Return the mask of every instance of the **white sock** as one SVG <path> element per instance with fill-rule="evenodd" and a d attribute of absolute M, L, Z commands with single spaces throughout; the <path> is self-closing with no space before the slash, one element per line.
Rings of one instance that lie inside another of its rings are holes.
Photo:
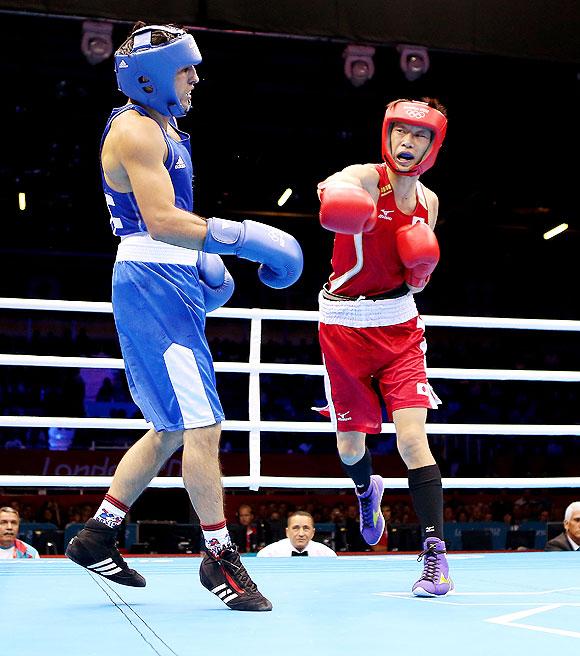
<path fill-rule="evenodd" d="M 117 528 L 122 522 L 130 508 L 107 493 L 101 503 L 98 510 L 94 515 L 94 519 L 112 528 Z"/>
<path fill-rule="evenodd" d="M 207 550 L 217 556 L 223 548 L 231 548 L 232 544 L 225 519 L 221 522 L 213 525 L 203 525 L 201 526 Z"/>

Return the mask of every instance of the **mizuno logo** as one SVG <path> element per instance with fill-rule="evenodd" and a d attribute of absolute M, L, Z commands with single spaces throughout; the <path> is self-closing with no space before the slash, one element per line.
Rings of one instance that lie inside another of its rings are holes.
<path fill-rule="evenodd" d="M 346 416 L 350 414 L 350 411 L 347 411 L 343 413 L 337 413 L 338 415 L 338 421 L 348 421 L 352 420 L 352 418 Z"/>
<path fill-rule="evenodd" d="M 394 212 L 394 210 L 388 210 L 382 209 L 378 215 L 378 218 L 381 219 L 388 220 L 392 220 L 392 217 L 388 215 Z"/>
<path fill-rule="evenodd" d="M 179 156 L 177 161 L 175 165 L 175 169 L 182 169 L 186 168 L 186 164 L 182 158 L 183 157 Z"/>
<path fill-rule="evenodd" d="M 373 511 L 373 523 L 376 528 L 377 524 L 380 513 L 379 511 Z"/>
<path fill-rule="evenodd" d="M 445 577 L 443 573 L 441 573 L 440 582 L 440 583 L 444 583 L 451 584 L 451 580 Z"/>

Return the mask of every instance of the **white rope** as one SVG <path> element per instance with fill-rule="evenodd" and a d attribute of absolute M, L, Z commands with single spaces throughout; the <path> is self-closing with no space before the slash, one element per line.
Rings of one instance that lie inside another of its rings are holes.
<path fill-rule="evenodd" d="M 511 370 L 497 369 L 432 368 L 427 368 L 427 376 L 432 379 L 522 381 L 567 382 L 580 382 L 580 371 Z M 22 355 L 0 354 L 0 365 L 85 368 L 106 369 L 124 369 L 123 360 L 114 358 Z M 324 365 L 309 365 L 274 363 L 262 363 L 257 359 L 250 357 L 250 363 L 232 362 L 214 362 L 214 368 L 217 373 L 247 373 L 251 376 L 258 374 L 324 375 Z"/>
<path fill-rule="evenodd" d="M 504 435 L 529 436 L 580 436 L 580 424 L 555 425 L 527 424 L 442 424 L 426 424 L 426 433 L 434 435 Z M 21 428 L 30 427 L 90 428 L 101 429 L 146 430 L 152 427 L 143 419 L 93 418 L 50 417 L 11 416 L 0 416 L 0 426 Z M 223 431 L 240 431 L 247 432 L 256 430 L 264 432 L 334 433 L 336 431 L 330 421 L 319 422 L 261 421 L 256 422 L 227 420 L 222 423 Z M 381 433 L 395 434 L 393 423 L 383 423 Z"/>
<path fill-rule="evenodd" d="M 442 478 L 443 488 L 454 489 L 557 488 L 573 488 L 580 487 L 580 477 L 542 478 L 529 478 Z M 351 478 L 317 478 L 261 476 L 254 480 L 247 476 L 235 476 L 231 477 L 222 477 L 224 488 L 249 488 L 251 483 L 266 488 L 303 489 L 350 489 L 354 486 Z M 109 488 L 113 477 L 87 476 L 18 476 L 0 475 L 0 487 L 13 487 L 24 488 L 28 487 L 77 488 Z M 148 486 L 154 488 L 184 488 L 183 481 L 181 477 L 155 477 Z M 408 478 L 384 478 L 385 488 L 390 489 L 408 489 Z"/>
<path fill-rule="evenodd" d="M 574 331 L 580 331 L 580 321 L 483 317 L 472 317 L 429 315 L 421 315 L 427 326 L 470 328 L 491 328 L 537 330 Z M 52 300 L 44 299 L 0 298 L 0 309 L 18 309 L 85 312 L 112 313 L 112 303 L 100 302 Z M 207 316 L 220 318 L 289 320 L 302 321 L 319 321 L 318 311 L 281 310 L 254 308 L 220 308 L 212 312 Z"/>

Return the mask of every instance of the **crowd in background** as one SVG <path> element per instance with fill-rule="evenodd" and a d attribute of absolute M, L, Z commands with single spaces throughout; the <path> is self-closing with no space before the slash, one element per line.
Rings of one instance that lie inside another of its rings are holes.
<path fill-rule="evenodd" d="M 539 496 L 528 491 L 508 493 L 503 491 L 497 494 L 481 494 L 482 500 L 466 500 L 458 493 L 446 493 L 445 498 L 444 516 L 445 522 L 467 522 L 498 521 L 515 527 L 529 521 L 561 521 L 566 502 L 554 501 L 545 491 Z M 310 513 L 316 523 L 331 523 L 339 525 L 356 524 L 358 534 L 358 506 L 349 498 L 344 502 L 326 504 L 317 500 L 306 503 L 296 503 L 290 494 L 285 502 L 270 502 L 265 495 L 258 497 L 251 507 L 252 521 L 266 530 L 276 534 L 285 528 L 287 517 L 296 510 L 304 510 Z M 16 495 L 8 504 L 19 512 L 22 523 L 50 523 L 61 529 L 70 524 L 86 522 L 96 511 L 96 503 L 67 504 L 50 499 L 38 504 L 20 501 Z M 401 499 L 399 494 L 390 498 L 387 492 L 383 501 L 383 513 L 388 524 L 396 526 L 418 523 L 408 498 Z M 131 521 L 150 519 L 145 511 L 141 510 L 138 517 L 129 516 Z M 234 524 L 240 513 L 236 512 L 227 519 Z"/>

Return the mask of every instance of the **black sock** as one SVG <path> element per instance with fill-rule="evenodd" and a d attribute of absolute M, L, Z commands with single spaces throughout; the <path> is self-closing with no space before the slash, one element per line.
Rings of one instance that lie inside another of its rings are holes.
<path fill-rule="evenodd" d="M 409 488 L 415 510 L 420 522 L 424 538 L 437 537 L 443 540 L 443 497 L 441 475 L 438 464 L 413 469 L 408 471 Z"/>
<path fill-rule="evenodd" d="M 359 495 L 364 493 L 370 485 L 370 479 L 372 472 L 372 464 L 370 451 L 366 448 L 364 454 L 360 460 L 351 465 L 344 463 L 341 459 L 342 466 L 345 472 L 354 482 Z"/>

